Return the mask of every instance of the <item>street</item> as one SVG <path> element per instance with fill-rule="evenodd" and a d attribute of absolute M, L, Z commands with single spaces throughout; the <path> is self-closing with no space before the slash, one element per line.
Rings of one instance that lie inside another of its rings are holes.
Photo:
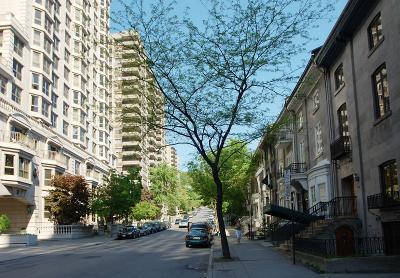
<path fill-rule="evenodd" d="M 100 277 L 186 277 L 204 277 L 207 267 L 210 250 L 209 248 L 186 248 L 184 242 L 185 229 L 171 229 L 134 240 L 118 240 L 110 241 L 100 245 L 66 251 L 56 251 L 50 254 L 34 255 L 24 258 L 0 262 L 0 277 L 4 278 L 21 277 Z"/>

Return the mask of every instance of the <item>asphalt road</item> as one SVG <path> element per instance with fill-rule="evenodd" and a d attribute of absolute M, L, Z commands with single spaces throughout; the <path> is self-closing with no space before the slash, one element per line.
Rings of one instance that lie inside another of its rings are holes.
<path fill-rule="evenodd" d="M 71 251 L 56 251 L 50 254 L 38 255 L 8 261 L 0 262 L 0 278 L 7 278 L 21 277 L 30 278 L 66 277 L 70 278 L 81 277 L 105 277 L 109 278 L 122 277 L 126 278 L 131 277 L 141 278 L 154 277 L 166 278 L 171 277 L 176 278 L 180 277 L 189 278 L 205 277 L 210 249 L 206 248 L 186 248 L 184 242 L 184 229 L 171 229 L 137 239 L 117 240 L 96 246 L 78 248 Z"/>

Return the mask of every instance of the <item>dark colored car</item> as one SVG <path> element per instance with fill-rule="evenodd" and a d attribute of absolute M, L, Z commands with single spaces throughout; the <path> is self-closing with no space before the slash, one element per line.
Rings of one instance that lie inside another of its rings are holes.
<path fill-rule="evenodd" d="M 181 219 L 176 219 L 175 221 L 175 225 L 178 225 Z"/>
<path fill-rule="evenodd" d="M 190 230 L 195 229 L 202 229 L 206 230 L 209 234 L 212 234 L 212 230 L 213 230 L 211 225 L 209 223 L 205 222 L 195 222 L 190 225 Z"/>
<path fill-rule="evenodd" d="M 154 227 L 151 222 L 147 222 L 143 224 L 142 227 L 148 230 L 149 234 L 155 233 L 156 231 Z"/>
<path fill-rule="evenodd" d="M 121 229 L 118 234 L 118 239 L 132 239 L 140 237 L 140 231 L 134 226 L 128 226 Z"/>
<path fill-rule="evenodd" d="M 186 247 L 199 246 L 205 246 L 210 247 L 211 245 L 211 236 L 206 229 L 191 229 L 188 233 L 185 238 L 185 241 Z"/>
<path fill-rule="evenodd" d="M 147 236 L 147 235 L 151 234 L 151 228 L 147 225 L 141 225 L 143 226 L 139 227 L 140 236 Z"/>

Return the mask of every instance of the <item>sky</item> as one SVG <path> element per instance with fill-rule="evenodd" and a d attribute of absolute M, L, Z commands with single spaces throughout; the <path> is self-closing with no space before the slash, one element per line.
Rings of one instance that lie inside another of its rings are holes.
<path fill-rule="evenodd" d="M 308 50 L 300 56 L 295 57 L 293 64 L 296 65 L 301 66 L 305 65 L 310 57 L 310 51 L 322 45 L 325 41 L 340 14 L 347 2 L 347 0 L 325 0 L 328 1 L 335 1 L 335 9 L 331 14 L 330 18 L 323 20 L 316 29 L 315 27 L 311 33 L 313 39 L 306 48 Z M 187 6 L 190 8 L 190 14 L 194 21 L 200 21 L 204 15 L 205 10 L 200 0 L 177 0 L 176 14 L 183 13 Z M 192 147 L 188 145 L 177 145 L 173 147 L 176 147 L 179 159 L 179 168 L 182 170 L 186 170 L 186 164 L 196 156 L 196 150 Z M 272 116 L 277 116 L 283 107 L 283 99 L 279 99 L 272 104 L 269 113 Z M 111 11 L 121 8 L 120 7 L 119 1 L 111 1 Z M 257 146 L 259 142 L 254 142 L 249 145 L 249 149 L 254 150 Z M 119 31 L 115 25 L 114 26 L 111 20 L 111 31 Z M 129 0 L 121 0 L 127 3 L 129 3 Z M 145 0 L 143 1 L 150 2 L 154 0 Z M 290 94 L 290 91 L 286 93 Z"/>

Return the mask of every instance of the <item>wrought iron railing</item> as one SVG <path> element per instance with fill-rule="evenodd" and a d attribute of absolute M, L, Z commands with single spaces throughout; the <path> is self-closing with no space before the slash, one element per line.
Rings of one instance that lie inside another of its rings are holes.
<path fill-rule="evenodd" d="M 306 163 L 291 163 L 286 169 L 290 170 L 292 174 L 299 174 L 304 173 L 308 170 L 307 169 Z"/>
<path fill-rule="evenodd" d="M 285 222 L 278 222 L 281 224 L 275 226 L 272 237 L 274 241 L 282 241 L 290 239 L 293 233 L 297 234 L 309 227 L 310 231 L 313 232 L 316 225 L 319 225 L 318 221 L 329 219 L 333 219 L 337 217 L 353 217 L 357 216 L 356 196 L 350 196 L 348 197 L 337 197 L 328 202 L 320 202 L 308 209 L 307 213 L 303 215 L 304 221 L 298 220 L 295 224 L 288 220 L 286 224 L 282 224 Z M 311 220 L 310 216 L 313 216 L 315 220 Z"/>
<path fill-rule="evenodd" d="M 330 148 L 331 150 L 331 156 L 332 160 L 336 160 L 346 155 L 351 153 L 351 140 L 349 136 L 341 136 L 331 144 Z"/>
<path fill-rule="evenodd" d="M 347 242 L 347 250 L 346 255 L 339 251 L 340 247 L 336 239 L 321 239 L 299 238 L 295 238 L 295 247 L 297 251 L 309 253 L 319 256 L 326 257 L 338 257 L 352 255 L 362 255 L 360 256 L 370 255 L 385 254 L 385 246 L 384 241 L 382 237 L 365 237 L 361 238 L 355 238 Z"/>
<path fill-rule="evenodd" d="M 388 191 L 390 192 L 385 192 L 377 194 L 371 195 L 367 197 L 368 209 L 391 208 L 390 207 L 400 206 L 400 191 Z"/>

